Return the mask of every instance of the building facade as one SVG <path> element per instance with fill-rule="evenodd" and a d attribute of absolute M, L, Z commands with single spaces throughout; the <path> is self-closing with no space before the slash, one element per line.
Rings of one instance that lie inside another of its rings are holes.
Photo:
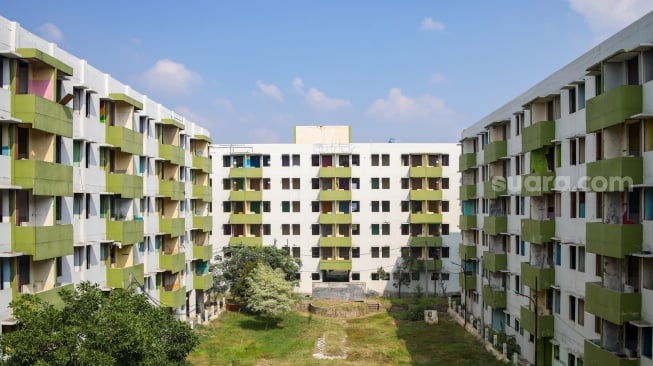
<path fill-rule="evenodd" d="M 539 365 L 652 365 L 653 281 L 653 92 L 653 14 L 649 14 L 578 58 L 502 107 L 463 131 L 459 167 L 462 174 L 460 227 L 463 240 L 459 250 L 467 273 L 461 279 L 468 318 L 479 329 L 490 328 L 514 337 L 521 348 L 521 361 Z"/>
<path fill-rule="evenodd" d="M 15 324 L 8 306 L 11 300 L 28 292 L 56 303 L 60 289 L 70 288 L 81 281 L 91 281 L 106 289 L 129 288 L 145 293 L 154 304 L 169 308 L 181 319 L 193 318 L 203 311 L 212 282 L 208 269 L 213 247 L 209 244 L 211 197 L 209 177 L 212 168 L 208 148 L 211 141 L 206 130 L 116 80 L 107 74 L 25 30 L 16 23 L 0 17 L 0 200 L 0 321 L 5 328 Z"/>
<path fill-rule="evenodd" d="M 364 285 L 366 291 L 382 294 L 396 294 L 392 273 L 400 267 L 402 254 L 415 259 L 403 276 L 410 276 L 409 286 L 402 286 L 401 292 L 416 292 L 419 285 L 425 294 L 457 292 L 460 266 L 457 247 L 461 239 L 456 227 L 460 212 L 457 204 L 459 175 L 456 160 L 449 157 L 458 155 L 459 147 L 452 143 L 351 143 L 351 129 L 347 126 L 300 126 L 295 128 L 295 144 L 215 145 L 210 148 L 213 160 L 214 226 L 214 243 L 218 252 L 232 246 L 276 246 L 285 249 L 303 262 L 297 292 L 311 293 L 314 285 L 330 282 L 350 282 Z"/>

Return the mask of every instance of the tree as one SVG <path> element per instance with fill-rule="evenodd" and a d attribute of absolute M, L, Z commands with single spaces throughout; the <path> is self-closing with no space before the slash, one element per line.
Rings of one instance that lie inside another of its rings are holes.
<path fill-rule="evenodd" d="M 393 273 L 393 286 L 398 289 L 398 297 L 401 297 L 401 288 L 404 286 L 409 287 L 411 282 L 410 273 L 413 266 L 414 266 L 415 260 L 412 256 L 408 255 L 402 255 L 402 260 Z"/>
<path fill-rule="evenodd" d="M 247 295 L 248 301 L 247 306 L 249 310 L 262 316 L 266 321 L 266 331 L 270 322 L 291 311 L 292 299 L 292 284 L 286 280 L 286 274 L 279 268 L 273 269 L 266 264 L 259 263 L 250 273 L 246 280 L 247 284 Z"/>
<path fill-rule="evenodd" d="M 75 291 L 62 290 L 63 307 L 58 308 L 34 295 L 23 294 L 11 303 L 14 316 L 18 322 L 18 330 L 0 335 L 0 348 L 5 356 L 4 365 L 117 365 L 183 365 L 187 356 L 198 343 L 198 338 L 187 324 L 177 320 L 165 309 L 156 307 L 149 303 L 146 297 L 121 289 L 114 289 L 107 295 L 97 286 L 87 282 L 79 284 Z"/>

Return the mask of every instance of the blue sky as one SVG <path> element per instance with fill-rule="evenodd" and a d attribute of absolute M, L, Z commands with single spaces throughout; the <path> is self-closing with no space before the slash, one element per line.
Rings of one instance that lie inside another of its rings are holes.
<path fill-rule="evenodd" d="M 480 119 L 653 8 L 653 0 L 559 0 L 355 1 L 114 1 L 106 3 L 73 0 L 59 1 L 3 1 L 0 14 L 45 38 L 164 105 L 209 128 L 215 143 L 292 142 L 294 125 L 352 125 L 354 142 L 386 142 L 390 137 L 402 142 L 458 141 L 462 129 Z"/>

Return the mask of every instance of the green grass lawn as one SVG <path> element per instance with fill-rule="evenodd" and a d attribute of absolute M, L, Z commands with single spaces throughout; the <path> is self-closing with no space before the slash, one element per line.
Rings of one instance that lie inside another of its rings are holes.
<path fill-rule="evenodd" d="M 397 299 L 392 303 L 396 306 L 389 311 L 361 318 L 347 320 L 322 317 L 295 312 L 284 317 L 281 322 L 267 330 L 263 321 L 252 315 L 228 312 L 223 314 L 209 325 L 198 329 L 201 336 L 201 343 L 189 357 L 189 361 L 194 365 L 361 365 L 503 365 L 482 348 L 481 344 L 445 315 L 441 313 L 439 325 L 427 325 L 422 321 L 410 321 L 407 316 L 409 308 L 416 300 Z M 346 334 L 347 360 L 317 360 L 312 356 L 316 349 L 316 340 L 326 333 L 328 338 L 340 339 Z M 391 300 L 383 300 L 385 306 L 389 306 Z"/>

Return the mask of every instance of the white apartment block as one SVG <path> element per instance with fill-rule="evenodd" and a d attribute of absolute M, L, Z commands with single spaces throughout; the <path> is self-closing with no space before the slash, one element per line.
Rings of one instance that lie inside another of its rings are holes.
<path fill-rule="evenodd" d="M 15 324 L 9 305 L 11 300 L 27 292 L 57 303 L 59 291 L 82 281 L 92 281 L 108 291 L 114 288 L 129 288 L 146 293 L 154 304 L 169 308 L 181 319 L 192 319 L 203 311 L 213 281 L 207 267 L 213 253 L 208 238 L 211 228 L 209 175 L 212 169 L 207 147 L 211 142 L 208 131 L 65 51 L 22 28 L 16 23 L 0 17 L 0 319 L 4 329 Z"/>
<path fill-rule="evenodd" d="M 478 329 L 489 328 L 514 336 L 521 349 L 520 362 L 541 365 L 653 365 L 652 338 L 653 313 L 653 18 L 653 12 L 611 37 L 462 132 L 459 167 L 462 173 L 460 226 L 463 242 L 459 249 L 467 271 L 464 295 L 469 318 Z"/>
<path fill-rule="evenodd" d="M 295 128 L 295 144 L 212 145 L 214 212 L 213 239 L 217 251 L 236 245 L 284 247 L 303 262 L 297 292 L 311 294 L 314 285 L 332 282 L 345 282 L 363 284 L 367 292 L 397 295 L 392 278 L 378 276 L 379 267 L 390 275 L 401 262 L 402 253 L 416 259 L 410 274 L 410 285 L 401 289 L 402 293 L 414 293 L 418 285 L 432 295 L 437 284 L 438 295 L 442 293 L 441 277 L 447 293 L 459 292 L 457 275 L 461 270 L 457 247 L 461 240 L 457 228 L 459 214 L 458 195 L 459 176 L 456 158 L 460 147 L 453 143 L 352 143 L 349 126 L 300 126 Z"/>

